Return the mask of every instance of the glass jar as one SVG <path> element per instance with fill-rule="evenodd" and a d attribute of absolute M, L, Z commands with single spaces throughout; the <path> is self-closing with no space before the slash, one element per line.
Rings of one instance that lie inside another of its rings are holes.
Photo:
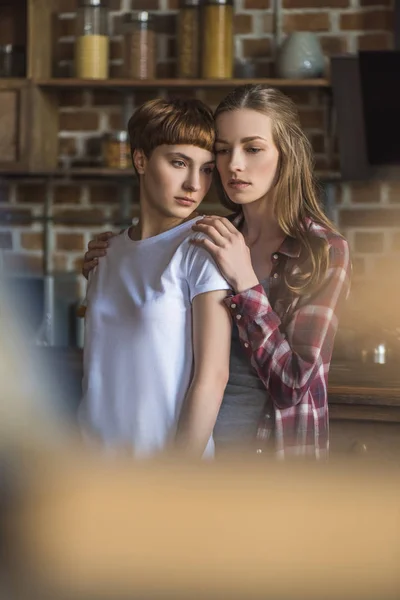
<path fill-rule="evenodd" d="M 203 37 L 202 60 L 202 77 L 206 79 L 233 78 L 233 58 L 234 54 L 233 49 L 233 0 L 204 0 L 202 7 L 202 27 L 204 38 Z"/>
<path fill-rule="evenodd" d="M 108 22 L 108 10 L 104 0 L 80 0 L 77 13 L 77 27 L 75 47 L 75 65 L 76 77 L 87 79 L 108 79 L 109 49 Z"/>
<path fill-rule="evenodd" d="M 105 135 L 103 142 L 103 154 L 104 164 L 107 168 L 114 169 L 127 169 L 132 167 L 131 153 L 128 133 L 124 130 L 115 131 Z"/>
<path fill-rule="evenodd" d="M 200 76 L 200 0 L 181 0 L 179 6 L 177 34 L 178 47 L 177 74 L 179 78 L 196 78 Z"/>
<path fill-rule="evenodd" d="M 155 78 L 156 72 L 156 41 L 152 15 L 146 11 L 139 11 L 127 13 L 123 16 L 124 45 L 124 77 L 132 79 L 151 79 Z"/>

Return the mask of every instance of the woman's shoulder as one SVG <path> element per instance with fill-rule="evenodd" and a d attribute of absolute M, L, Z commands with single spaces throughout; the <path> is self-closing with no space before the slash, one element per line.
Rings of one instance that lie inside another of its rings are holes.
<path fill-rule="evenodd" d="M 323 224 L 318 223 L 314 221 L 310 221 L 309 225 L 309 229 L 311 233 L 327 242 L 328 246 L 332 253 L 336 253 L 345 255 L 349 255 L 349 246 L 347 241 L 345 237 L 339 232 Z"/>

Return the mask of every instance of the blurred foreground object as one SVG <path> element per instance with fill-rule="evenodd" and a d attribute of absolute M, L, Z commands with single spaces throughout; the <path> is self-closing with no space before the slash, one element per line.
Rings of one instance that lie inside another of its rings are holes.
<path fill-rule="evenodd" d="M 84 450 L 53 412 L 52 403 L 30 378 L 29 355 L 16 351 L 18 345 L 3 312 L 0 345 L 1 409 L 0 430 L 0 519 L 3 550 L 0 567 L 9 589 L 0 589 L 2 599 L 79 600 L 138 600 L 198 598 L 240 600 L 266 599 L 277 600 L 399 599 L 400 593 L 400 471 L 379 471 L 358 463 L 309 465 L 302 462 L 279 464 L 266 460 L 181 463 L 166 457 L 157 461 L 134 463 L 126 457 L 105 459 Z"/>

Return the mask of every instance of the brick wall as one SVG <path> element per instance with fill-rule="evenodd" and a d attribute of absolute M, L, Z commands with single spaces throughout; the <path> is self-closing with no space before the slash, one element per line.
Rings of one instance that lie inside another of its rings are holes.
<path fill-rule="evenodd" d="M 236 0 L 235 31 L 235 50 L 238 59 L 249 59 L 255 63 L 257 76 L 273 76 L 275 44 L 285 33 L 298 30 L 312 30 L 320 39 L 325 54 L 355 52 L 359 49 L 384 49 L 392 46 L 393 11 L 389 0 L 278 0 L 279 12 L 274 19 L 271 0 Z M 385 181 L 371 184 L 337 185 L 337 223 L 350 242 L 354 258 L 355 280 L 367 285 L 372 278 L 374 287 L 368 287 L 368 296 L 372 298 L 371 290 L 393 289 L 400 253 L 400 185 Z M 83 249 L 95 232 L 112 227 L 118 215 L 118 185 L 114 182 L 68 182 L 54 188 L 53 214 L 58 220 L 54 225 L 52 237 L 54 245 L 53 260 L 54 268 L 63 271 L 79 270 Z M 79 165 L 84 161 L 99 165 L 101 136 L 111 129 L 123 127 L 120 94 L 112 91 L 73 91 L 61 93 L 59 147 L 60 165 Z M 5 249 L 5 264 L 18 271 L 40 272 L 42 265 L 42 225 L 28 223 L 29 215 L 40 216 L 43 212 L 44 183 L 25 181 L 16 183 L 2 182 L 0 189 L 0 213 L 18 213 L 22 221 L 11 228 L 0 227 L 0 243 Z M 174 34 L 177 0 L 111 0 L 110 24 L 112 37 L 111 52 L 111 76 L 119 76 L 121 67 L 121 48 L 120 25 L 122 12 L 131 9 L 157 10 L 158 76 L 174 76 L 176 47 Z M 321 171 L 338 170 L 338 156 L 329 152 L 330 142 L 325 133 L 327 103 L 324 91 L 297 90 L 293 95 L 300 109 L 301 119 L 316 152 L 317 168 Z M 61 0 L 62 11 L 57 22 L 57 41 L 55 67 L 58 75 L 71 75 L 72 69 L 75 0 Z M 226 91 L 200 90 L 197 95 L 214 107 Z M 133 95 L 131 104 L 136 105 L 151 97 L 151 92 L 142 91 Z M 219 210 L 212 196 L 204 205 L 205 212 Z M 370 303 L 364 312 L 366 318 L 375 304 Z M 382 293 L 374 302 L 382 305 Z M 132 214 L 137 214 L 137 206 L 133 204 Z M 359 306 L 355 300 L 351 307 Z M 70 224 L 62 223 L 64 217 Z"/>

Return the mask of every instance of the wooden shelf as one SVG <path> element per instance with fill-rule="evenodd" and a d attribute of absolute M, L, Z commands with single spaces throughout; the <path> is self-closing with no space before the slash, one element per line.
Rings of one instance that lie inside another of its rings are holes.
<path fill-rule="evenodd" d="M 54 78 L 52 79 L 40 79 L 34 80 L 35 85 L 44 89 L 86 88 L 97 89 L 103 89 L 108 88 L 124 90 L 168 88 L 219 88 L 234 87 L 247 84 L 247 83 L 268 85 L 281 88 L 330 88 L 330 83 L 328 79 L 266 79 L 262 78 L 254 79 L 222 79 L 218 80 L 210 79 L 165 79 L 143 80 L 117 79 L 98 80 L 67 78 Z"/>
<path fill-rule="evenodd" d="M 14 170 L 0 169 L 0 178 L 11 178 L 16 177 L 20 179 L 24 177 L 27 178 L 38 178 L 48 179 L 52 178 L 63 179 L 92 179 L 105 178 L 125 180 L 131 178 L 134 185 L 137 180 L 135 178 L 136 174 L 133 168 L 127 169 L 112 169 L 101 167 L 76 167 L 78 168 L 47 170 Z M 317 179 L 321 182 L 339 182 L 341 178 L 340 172 L 333 172 L 325 171 L 316 173 Z"/>
<path fill-rule="evenodd" d="M 17 177 L 20 178 L 24 177 L 29 178 L 41 178 L 48 179 L 53 178 L 80 179 L 102 178 L 123 179 L 132 178 L 135 176 L 135 172 L 133 168 L 127 169 L 111 169 L 103 167 L 76 167 L 78 168 L 47 170 L 9 170 L 4 169 L 0 170 L 0 177 L 9 178 Z"/>

